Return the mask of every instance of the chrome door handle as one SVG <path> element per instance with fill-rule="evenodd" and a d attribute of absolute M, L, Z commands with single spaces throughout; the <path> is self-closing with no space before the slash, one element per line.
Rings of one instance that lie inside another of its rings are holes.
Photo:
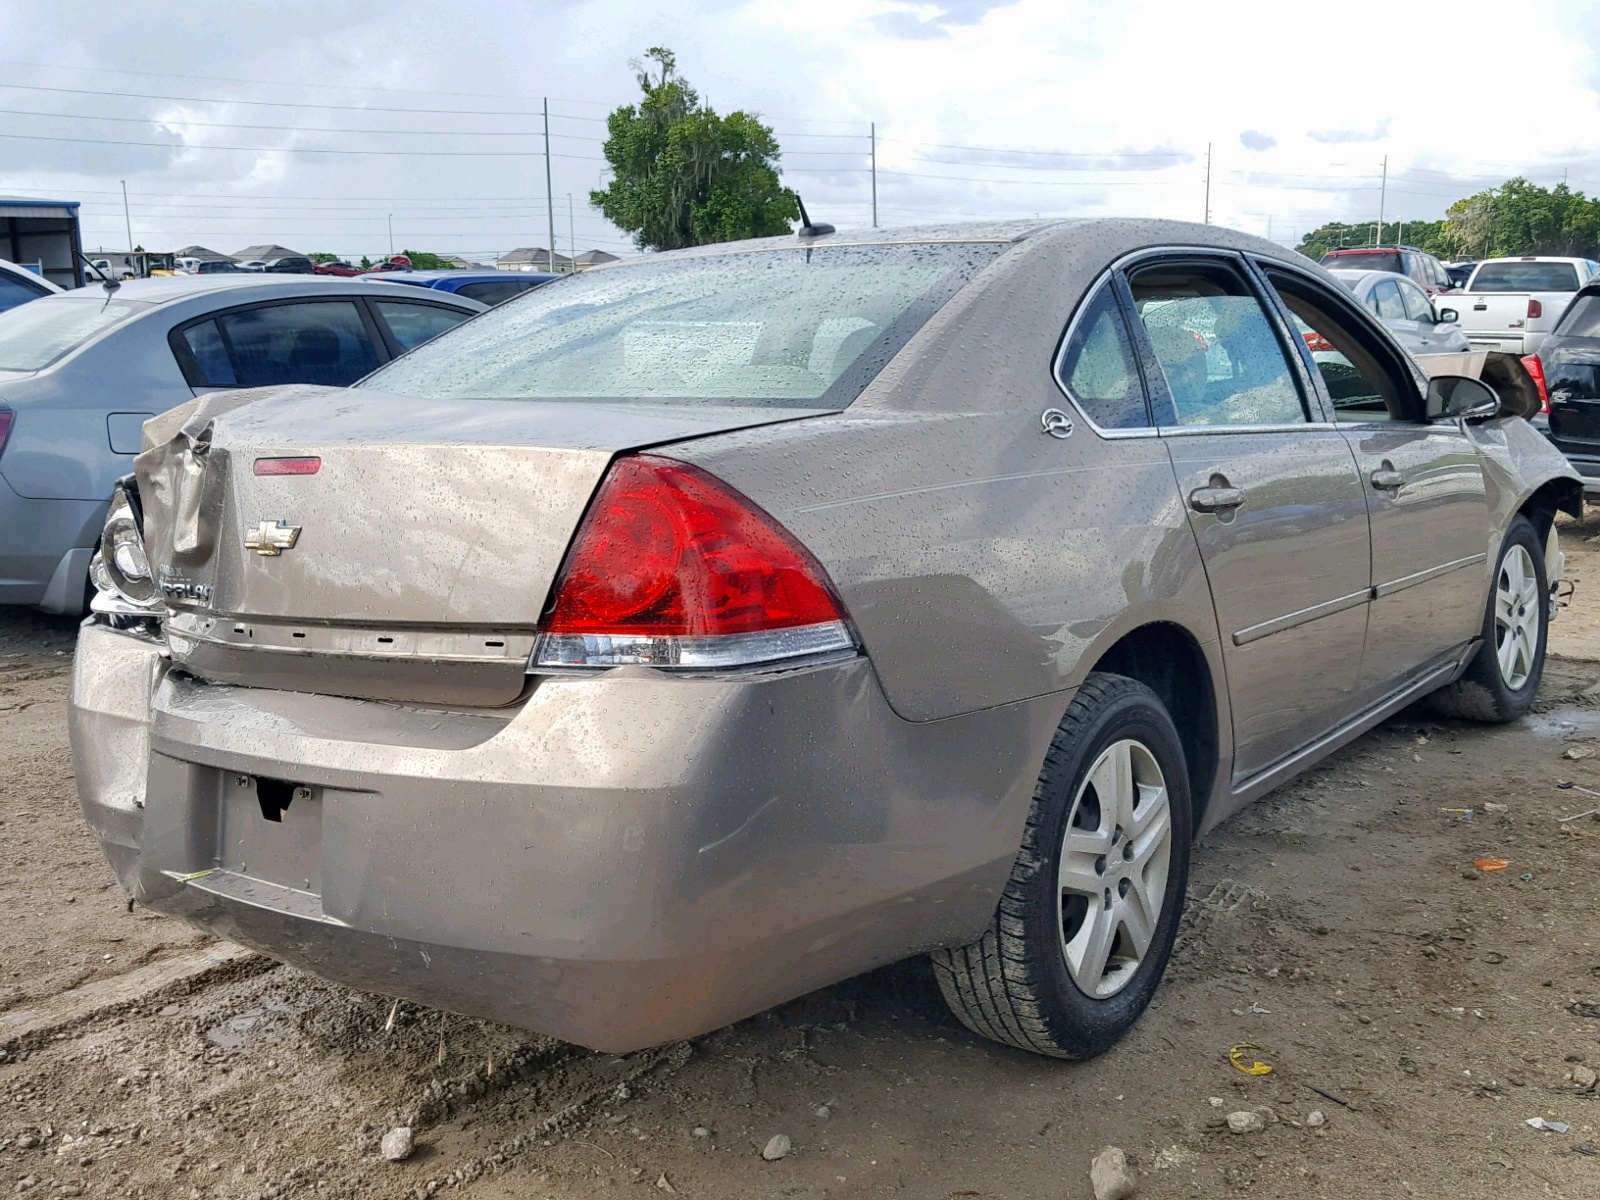
<path fill-rule="evenodd" d="M 1208 513 L 1236 509 L 1244 503 L 1245 493 L 1242 489 L 1225 486 L 1208 486 L 1194 489 L 1189 493 L 1188 500 L 1190 507 L 1197 512 Z"/>
<path fill-rule="evenodd" d="M 1406 483 L 1405 477 L 1399 472 L 1388 468 L 1373 471 L 1369 480 L 1373 487 L 1379 490 L 1398 490 Z"/>

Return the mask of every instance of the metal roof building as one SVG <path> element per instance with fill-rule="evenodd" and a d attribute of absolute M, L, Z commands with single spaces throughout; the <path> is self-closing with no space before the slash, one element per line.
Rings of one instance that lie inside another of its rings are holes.
<path fill-rule="evenodd" d="M 81 259 L 82 249 L 79 222 L 79 202 L 0 194 L 0 256 L 22 265 L 37 265 L 45 278 L 63 288 L 81 287 L 83 283 Z"/>

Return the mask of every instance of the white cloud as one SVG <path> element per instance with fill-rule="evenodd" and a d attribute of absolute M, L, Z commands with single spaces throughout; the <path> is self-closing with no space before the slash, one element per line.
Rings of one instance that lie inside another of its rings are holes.
<path fill-rule="evenodd" d="M 1567 167 L 1575 185 L 1600 193 L 1600 151 L 1591 150 L 1600 72 L 1600 19 L 1575 0 L 1538 0 L 1517 10 L 1518 69 L 1537 63 L 1537 78 L 1477 79 L 1475 70 L 1508 12 L 1500 0 L 1463 0 L 1447 8 L 1353 0 L 1338 11 L 1340 30 L 1374 30 L 1371 38 L 1319 34 L 1321 9 L 1255 0 L 1233 3 L 940 0 L 686 0 L 669 11 L 633 0 L 574 0 L 536 4 L 363 0 L 342 4 L 239 0 L 197 21 L 189 2 L 153 0 L 138 6 L 18 0 L 0 10 L 0 43 L 7 58 L 48 68 L 0 65 L 0 82 L 233 100 L 212 104 L 0 89 L 1 132 L 83 139 L 183 142 L 184 150 L 3 139 L 10 189 L 82 196 L 91 241 L 120 241 L 120 178 L 135 196 L 135 236 L 147 244 L 256 240 L 355 254 L 387 250 L 386 215 L 394 210 L 397 242 L 415 247 L 480 253 L 548 240 L 538 98 L 552 96 L 557 244 L 567 247 L 566 194 L 573 194 L 577 243 L 616 249 L 623 238 L 583 204 L 600 175 L 605 112 L 637 95 L 628 61 L 656 43 L 676 49 L 682 69 L 715 107 L 759 111 L 779 130 L 787 176 L 817 219 L 859 225 L 870 216 L 867 122 L 878 125 L 879 197 L 884 224 L 969 216 L 1123 212 L 1200 219 L 1209 144 L 1213 220 L 1282 237 L 1325 220 L 1374 217 L 1381 163 L 1388 156 L 1390 217 L 1437 217 L 1451 200 L 1519 172 L 1549 184 Z M 497 117 L 258 107 L 258 100 L 420 109 L 494 109 Z M 214 146 L 413 149 L 407 156 L 214 150 Z M 150 117 L 148 125 L 12 115 L 24 111 Z M 217 129 L 196 122 L 300 126 L 298 131 Z M 400 137 L 379 129 L 451 130 Z M 476 156 L 429 157 L 440 148 Z"/>

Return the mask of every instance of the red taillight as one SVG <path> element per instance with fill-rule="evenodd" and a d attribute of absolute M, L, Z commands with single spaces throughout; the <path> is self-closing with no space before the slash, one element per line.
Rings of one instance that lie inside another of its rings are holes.
<path fill-rule="evenodd" d="M 553 607 L 541 626 L 535 666 L 613 666 L 633 663 L 699 669 L 751 665 L 854 649 L 855 642 L 825 573 L 810 553 L 768 514 L 727 485 L 690 464 L 642 454 L 617 461 L 610 470 L 575 537 L 555 590 Z"/>
<path fill-rule="evenodd" d="M 1542 304 L 1538 299 L 1530 298 L 1527 305 L 1527 318 L 1532 319 L 1542 317 Z"/>
<path fill-rule="evenodd" d="M 310 456 L 299 457 L 257 458 L 254 463 L 254 475 L 259 476 L 305 476 L 317 474 L 320 469 L 321 461 L 320 457 Z"/>
<path fill-rule="evenodd" d="M 1334 346 L 1318 333 L 1314 331 L 1307 331 L 1304 335 L 1305 342 L 1310 350 L 1314 352 L 1331 352 L 1335 350 Z"/>
<path fill-rule="evenodd" d="M 14 411 L 8 407 L 0 404 L 0 453 L 3 453 L 12 427 L 15 419 Z"/>
<path fill-rule="evenodd" d="M 1550 410 L 1546 379 L 1542 367 L 1542 363 L 1536 354 L 1522 357 L 1521 361 L 1536 385 L 1541 403 L 1540 412 L 1545 415 L 1549 414 Z"/>

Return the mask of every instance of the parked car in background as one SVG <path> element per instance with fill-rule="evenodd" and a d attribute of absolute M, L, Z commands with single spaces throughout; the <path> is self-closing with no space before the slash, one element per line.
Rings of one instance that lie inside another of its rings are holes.
<path fill-rule="evenodd" d="M 1547 432 L 1551 440 L 1583 478 L 1586 494 L 1600 497 L 1600 280 L 1579 290 L 1528 365 L 1535 371 L 1547 397 Z"/>
<path fill-rule="evenodd" d="M 375 263 L 366 273 L 372 274 L 406 270 L 412 270 L 412 260 L 405 254 L 396 254 L 385 260 Z"/>
<path fill-rule="evenodd" d="M 1449 297 L 1474 349 L 1496 350 L 1523 356 L 1536 353 L 1579 289 L 1600 275 L 1600 263 L 1580 258 L 1526 256 L 1514 258 L 1488 259 L 1477 263 L 1463 290 Z"/>
<path fill-rule="evenodd" d="M 1359 302 L 1374 313 L 1405 349 L 1415 356 L 1466 352 L 1470 348 L 1467 336 L 1458 323 L 1458 314 L 1453 307 L 1436 306 L 1436 301 L 1407 277 L 1384 271 L 1363 271 L 1335 269 L 1329 272 L 1348 288 Z"/>
<path fill-rule="evenodd" d="M 1444 265 L 1434 256 L 1411 246 L 1371 246 L 1334 249 L 1325 253 L 1320 261 L 1323 266 L 1331 269 L 1384 271 L 1407 276 L 1430 296 L 1449 290 L 1452 285 Z"/>
<path fill-rule="evenodd" d="M 363 273 L 360 269 L 347 262 L 341 261 L 315 263 L 312 271 L 316 274 L 347 278 L 356 277 Z"/>
<path fill-rule="evenodd" d="M 264 272 L 268 263 L 262 260 L 243 260 L 238 263 L 244 270 L 256 272 Z"/>
<path fill-rule="evenodd" d="M 1460 288 L 1465 285 L 1477 263 L 1478 259 L 1466 259 L 1458 262 L 1445 264 L 1445 270 L 1450 281 L 1452 288 Z"/>
<path fill-rule="evenodd" d="M 229 274 L 245 273 L 245 268 L 230 260 L 205 260 L 197 263 L 192 273 L 200 275 Z"/>
<path fill-rule="evenodd" d="M 94 621 L 79 633 L 69 725 L 83 811 L 124 888 L 141 902 L 332 979 L 618 1052 L 697 1035 L 845 977 L 930 949 L 939 986 L 961 1021 L 989 1039 L 1064 1059 L 1101 1053 L 1133 1025 L 1160 983 L 1184 912 L 1191 839 L 1423 695 L 1458 715 L 1505 722 L 1528 712 L 1538 690 L 1560 555 L 1553 517 L 1580 507 L 1581 485 L 1563 458 L 1478 379 L 1424 375 L 1344 287 L 1278 244 L 1215 227 L 1149 220 L 1082 220 L 833 232 L 700 247 L 596 268 L 488 312 L 343 391 L 285 388 L 200 398 L 146 425 L 147 450 L 108 515 Z M 1337 400 L 1291 319 L 1345 357 Z"/>
<path fill-rule="evenodd" d="M 385 282 L 407 284 L 465 296 L 493 306 L 564 277 L 563 275 L 538 272 L 512 272 L 493 269 L 435 269 L 431 270 L 398 270 L 385 272 L 382 277 Z"/>
<path fill-rule="evenodd" d="M 406 293 L 369 282 L 263 276 L 240 273 L 129 282 L 107 292 L 99 286 L 56 294 L 0 316 L 0 604 L 36 605 L 57 613 L 82 611 L 87 571 L 114 482 L 130 470 L 144 420 L 204 392 L 288 382 L 343 386 L 485 308 L 481 303 L 457 296 Z"/>
<path fill-rule="evenodd" d="M 61 288 L 45 279 L 37 273 L 7 260 L 0 259 L 0 313 L 45 296 L 61 292 Z"/>
<path fill-rule="evenodd" d="M 283 274 L 303 274 L 307 275 L 316 274 L 315 265 L 308 257 L 300 256 L 287 256 L 267 262 L 264 268 L 266 273 Z"/>

